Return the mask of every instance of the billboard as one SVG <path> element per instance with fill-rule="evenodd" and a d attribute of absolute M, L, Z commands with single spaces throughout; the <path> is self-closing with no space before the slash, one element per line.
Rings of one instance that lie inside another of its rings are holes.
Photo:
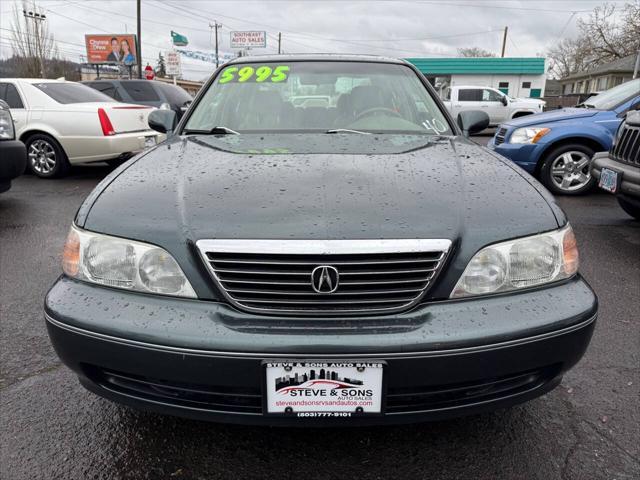
<path fill-rule="evenodd" d="M 266 48 L 266 31 L 232 31 L 230 34 L 230 47 L 239 49 L 256 47 L 261 48 Z"/>
<path fill-rule="evenodd" d="M 89 34 L 85 36 L 85 40 L 87 55 L 87 62 L 93 64 L 117 64 L 129 66 L 137 64 L 137 46 L 136 35 L 132 34 Z"/>

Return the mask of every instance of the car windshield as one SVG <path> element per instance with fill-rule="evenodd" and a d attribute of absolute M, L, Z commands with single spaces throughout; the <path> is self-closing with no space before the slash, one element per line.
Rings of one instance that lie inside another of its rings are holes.
<path fill-rule="evenodd" d="M 332 61 L 300 61 L 236 64 L 230 65 L 223 69 L 198 103 L 185 126 L 185 132 L 207 132 L 217 127 L 224 127 L 240 133 L 298 132 L 373 133 L 419 133 L 437 135 L 452 135 L 449 124 L 429 92 L 412 69 L 402 64 Z"/>
<path fill-rule="evenodd" d="M 70 82 L 44 82 L 42 83 L 33 83 L 34 86 L 45 93 L 55 101 L 62 104 L 69 104 L 89 102 L 116 102 L 112 98 L 94 89 L 82 84 Z"/>
<path fill-rule="evenodd" d="M 640 79 L 636 79 L 617 86 L 595 96 L 589 98 L 580 105 L 589 108 L 593 108 L 601 110 L 611 110 L 635 96 L 640 95 Z"/>

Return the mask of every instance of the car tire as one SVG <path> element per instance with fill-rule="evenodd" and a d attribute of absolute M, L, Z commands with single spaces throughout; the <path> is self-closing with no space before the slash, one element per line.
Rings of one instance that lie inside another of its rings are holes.
<path fill-rule="evenodd" d="M 617 199 L 620 206 L 625 212 L 636 219 L 640 221 L 640 208 L 637 206 L 631 203 L 625 199 L 617 195 Z"/>
<path fill-rule="evenodd" d="M 27 166 L 32 173 L 41 178 L 51 178 L 64 176 L 70 167 L 67 156 L 62 148 L 54 138 L 45 134 L 35 134 L 28 137 L 25 142 L 28 158 Z"/>
<path fill-rule="evenodd" d="M 540 171 L 540 180 L 552 193 L 563 195 L 583 195 L 592 189 L 596 181 L 590 172 L 590 162 L 595 152 L 591 147 L 576 143 L 562 145 L 549 151 L 545 156 Z"/>
<path fill-rule="evenodd" d="M 113 168 L 114 169 L 120 166 L 125 163 L 128 159 L 124 159 L 116 158 L 118 159 L 113 159 L 107 160 L 105 161 L 109 167 Z"/>

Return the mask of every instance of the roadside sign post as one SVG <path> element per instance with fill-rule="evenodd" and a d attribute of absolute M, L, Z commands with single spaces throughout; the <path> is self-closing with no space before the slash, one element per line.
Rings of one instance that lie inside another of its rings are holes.
<path fill-rule="evenodd" d="M 181 75 L 181 60 L 180 55 L 176 50 L 166 51 L 165 57 L 166 67 L 166 71 L 167 75 L 172 77 L 175 86 L 177 77 Z"/>
<path fill-rule="evenodd" d="M 155 77 L 155 73 L 150 65 L 147 65 L 144 70 L 145 74 L 145 78 L 148 80 L 153 80 Z"/>

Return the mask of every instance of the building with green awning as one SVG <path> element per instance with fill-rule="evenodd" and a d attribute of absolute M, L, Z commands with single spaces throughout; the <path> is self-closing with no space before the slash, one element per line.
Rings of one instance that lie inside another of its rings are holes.
<path fill-rule="evenodd" d="M 436 88 L 441 89 L 451 86 L 457 86 L 468 85 L 494 87 L 513 97 L 525 97 L 538 98 L 544 96 L 544 90 L 546 79 L 546 65 L 545 58 L 535 57 L 520 57 L 498 58 L 493 57 L 473 58 L 407 58 L 406 60 L 415 65 L 429 80 Z"/>

